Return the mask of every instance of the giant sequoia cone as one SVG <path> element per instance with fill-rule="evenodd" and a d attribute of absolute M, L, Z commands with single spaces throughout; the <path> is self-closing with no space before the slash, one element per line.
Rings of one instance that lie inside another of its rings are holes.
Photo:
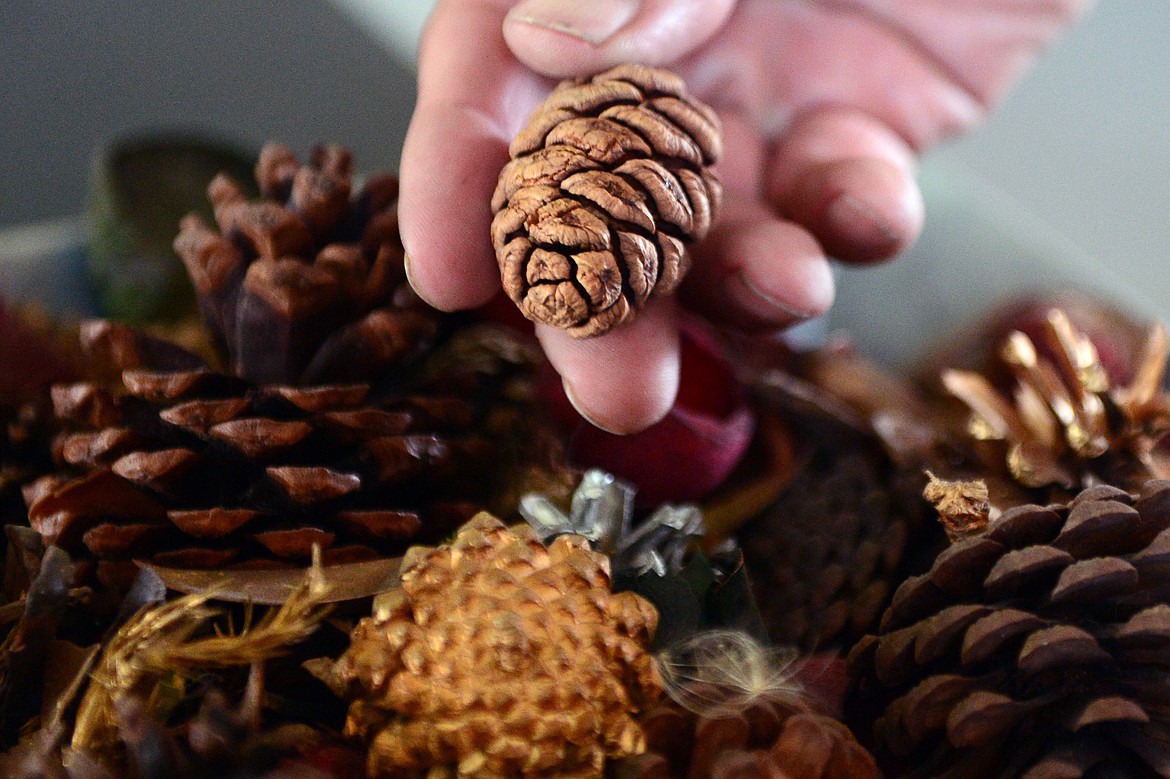
<path fill-rule="evenodd" d="M 666 71 L 627 63 L 588 79 L 563 82 L 534 112 L 527 127 L 511 142 L 511 160 L 501 173 L 493 201 L 492 238 L 505 291 L 530 319 L 563 328 L 576 338 L 598 335 L 632 318 L 652 293 L 666 294 L 675 288 L 690 266 L 685 244 L 705 237 L 720 203 L 721 188 L 710 167 L 721 155 L 720 124 L 714 112 L 688 95 L 681 79 Z"/>
<path fill-rule="evenodd" d="M 860 640 L 849 657 L 850 671 L 858 677 L 860 700 L 854 710 L 878 710 L 874 733 L 879 746 L 905 766 L 909 776 L 996 777 L 1170 776 L 1170 557 L 1170 481 L 1151 480 L 1134 495 L 1105 485 L 1085 489 L 1067 505 L 1019 506 L 1006 511 L 980 531 L 961 538 L 939 556 L 928 573 L 910 578 L 898 589 L 877 633 Z M 973 529 L 966 509 L 953 519 L 957 530 Z"/>

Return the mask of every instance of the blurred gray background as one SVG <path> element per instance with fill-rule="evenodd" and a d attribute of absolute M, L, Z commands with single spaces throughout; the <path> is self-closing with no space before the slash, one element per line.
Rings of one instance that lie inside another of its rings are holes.
<path fill-rule="evenodd" d="M 414 96 L 414 72 L 407 59 L 395 56 L 333 5 L 316 0 L 145 0 L 97 0 L 88 4 L 62 0 L 0 0 L 0 226 L 76 213 L 81 207 L 90 154 L 104 139 L 142 131 L 174 128 L 199 130 L 256 147 L 269 138 L 285 140 L 302 154 L 317 141 L 329 140 L 351 145 L 363 170 L 395 168 Z"/>
<path fill-rule="evenodd" d="M 395 168 L 412 101 L 414 43 L 430 0 L 204 0 L 197 2 L 106 0 L 83 4 L 61 0 L 0 0 L 0 228 L 79 212 L 91 151 L 104 139 L 138 131 L 171 128 L 197 129 L 253 146 L 274 137 L 303 150 L 321 139 L 350 145 L 362 169 Z M 997 203 L 998 212 L 1026 214 L 1028 229 L 1045 231 L 1161 301 L 1170 295 L 1170 51 L 1170 8 L 1165 0 L 1102 0 L 1079 25 L 1049 50 L 985 127 L 930 154 L 924 167 L 935 192 L 953 182 Z"/>

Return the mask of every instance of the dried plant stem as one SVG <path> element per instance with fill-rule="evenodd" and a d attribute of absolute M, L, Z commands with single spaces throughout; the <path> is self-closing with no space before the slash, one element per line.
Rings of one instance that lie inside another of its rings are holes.
<path fill-rule="evenodd" d="M 163 604 L 144 608 L 128 621 L 110 641 L 93 671 L 79 709 L 71 743 L 72 748 L 105 751 L 118 742 L 115 703 L 120 697 L 156 683 L 158 679 L 170 674 L 184 675 L 192 669 L 253 666 L 249 685 L 255 698 L 262 696 L 263 662 L 282 653 L 312 633 L 331 608 L 321 602 L 327 591 L 319 564 L 315 563 L 302 583 L 279 608 L 271 611 L 255 626 L 246 625 L 237 633 L 218 633 L 208 637 L 191 639 L 198 632 L 205 629 L 221 611 L 206 605 L 215 595 L 214 591 L 190 595 Z"/>

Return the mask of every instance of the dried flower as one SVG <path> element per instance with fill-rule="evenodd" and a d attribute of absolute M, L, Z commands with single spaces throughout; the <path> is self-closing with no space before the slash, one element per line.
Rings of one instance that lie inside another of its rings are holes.
<path fill-rule="evenodd" d="M 71 744 L 73 748 L 104 752 L 118 743 L 117 701 L 123 694 L 148 692 L 164 675 L 189 673 L 194 669 L 254 665 L 284 653 L 313 632 L 330 609 L 320 601 L 327 592 L 318 560 L 307 572 L 301 586 L 291 592 L 282 606 L 269 612 L 254 625 L 246 624 L 241 630 L 197 638 L 196 633 L 206 630 L 220 611 L 207 604 L 216 596 L 213 590 L 142 608 L 107 641 L 79 706 Z"/>

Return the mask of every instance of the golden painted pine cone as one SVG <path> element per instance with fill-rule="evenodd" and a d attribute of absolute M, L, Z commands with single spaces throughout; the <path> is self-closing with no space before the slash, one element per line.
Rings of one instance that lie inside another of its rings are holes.
<path fill-rule="evenodd" d="M 1034 337 L 1014 330 L 1000 343 L 995 362 L 986 372 L 943 370 L 940 383 L 968 408 L 966 434 L 974 441 L 993 473 L 1001 473 L 1033 494 L 1033 501 L 1060 500 L 1082 488 L 1103 482 L 1134 491 L 1148 478 L 1170 478 L 1170 460 L 1158 444 L 1170 429 L 1170 395 L 1165 391 L 1164 381 L 1170 345 L 1165 328 L 1157 324 L 1149 329 L 1133 375 L 1125 386 L 1112 381 L 1091 338 L 1072 324 L 1064 310 L 1051 309 Z"/>
<path fill-rule="evenodd" d="M 978 533 L 964 537 L 938 556 L 930 572 L 910 578 L 898 589 L 878 631 L 857 643 L 848 660 L 858 688 L 853 710 L 876 712 L 873 734 L 878 747 L 910 776 L 1013 777 L 1170 776 L 1170 533 L 1170 481 L 1151 480 L 1134 495 L 1103 485 L 1084 490 L 1067 504 L 1010 508 Z"/>
<path fill-rule="evenodd" d="M 528 524 L 509 529 L 485 512 L 467 523 L 448 546 L 410 549 L 405 560 L 401 588 L 379 597 L 373 617 L 361 620 L 334 672 L 352 698 L 346 732 L 369 742 L 369 772 L 374 777 L 601 777 L 606 761 L 642 752 L 646 742 L 635 716 L 656 701 L 661 686 L 655 659 L 647 650 L 658 621 L 651 604 L 631 593 L 611 594 L 608 559 L 579 536 L 559 536 L 546 548 Z"/>
<path fill-rule="evenodd" d="M 700 716 L 671 702 L 660 704 L 641 720 L 648 742 L 647 753 L 623 761 L 614 773 L 615 779 L 873 779 L 878 776 L 875 760 L 856 740 L 847 727 L 833 718 L 806 708 L 772 700 L 765 696 L 753 702 L 738 714 Z"/>
<path fill-rule="evenodd" d="M 902 476 L 875 443 L 853 435 L 818 448 L 809 463 L 771 507 L 738 533 L 760 610 L 772 641 L 781 646 L 796 646 L 811 652 L 847 646 L 875 627 L 902 573 L 909 543 L 923 523 L 926 505 L 917 494 L 910 495 Z"/>
<path fill-rule="evenodd" d="M 352 191 L 352 157 L 342 146 L 320 146 L 314 150 L 310 165 L 300 166 L 290 148 L 272 142 L 261 150 L 255 173 L 263 199 L 250 202 L 232 179 L 221 173 L 208 187 L 219 232 L 192 214 L 183 219 L 174 248 L 186 265 L 206 321 L 226 355 L 231 373 L 254 383 L 298 384 L 371 380 L 416 357 L 436 338 L 438 315 L 415 297 L 406 280 L 397 223 L 397 180 L 389 174 L 372 175 L 358 191 Z"/>
<path fill-rule="evenodd" d="M 710 167 L 721 155 L 720 123 L 714 111 L 688 95 L 681 79 L 666 71 L 627 63 L 590 78 L 562 82 L 536 110 L 509 148 L 512 159 L 502 171 L 492 201 L 494 216 L 491 232 L 504 290 L 529 319 L 565 329 L 572 337 L 594 337 L 632 318 L 652 294 L 667 294 L 675 288 L 690 267 L 686 244 L 703 239 L 719 209 L 722 188 Z"/>
<path fill-rule="evenodd" d="M 378 396 L 367 384 L 259 385 L 209 370 L 191 355 L 117 325 L 97 321 L 82 328 L 88 347 L 123 369 L 123 386 L 115 392 L 91 383 L 57 386 L 53 392 L 57 416 L 72 429 L 59 437 L 56 450 L 69 471 L 37 482 L 28 491 L 31 524 L 47 542 L 61 545 L 77 559 L 97 561 L 99 578 L 111 585 L 125 585 L 134 572 L 133 558 L 184 568 L 259 567 L 306 564 L 313 545 L 321 546 L 327 563 L 401 553 L 412 541 L 435 539 L 454 529 L 488 501 L 498 455 L 481 424 L 503 386 L 532 367 L 500 361 L 430 377 L 415 391 Z M 437 389 L 448 378 L 458 384 L 458 393 Z"/>

